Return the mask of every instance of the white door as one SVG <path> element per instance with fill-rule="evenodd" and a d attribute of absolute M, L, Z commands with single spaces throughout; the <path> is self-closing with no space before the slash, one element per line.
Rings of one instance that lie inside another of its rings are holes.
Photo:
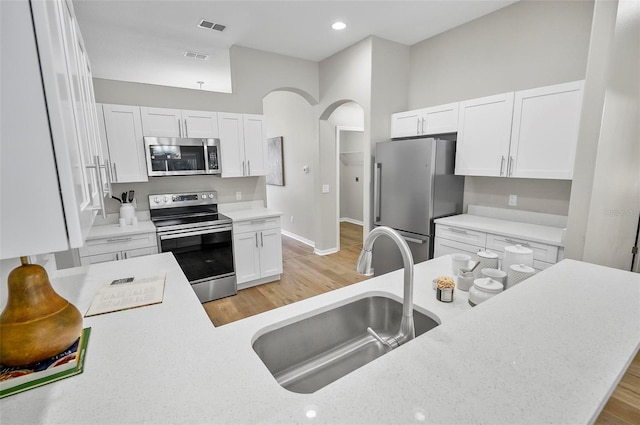
<path fill-rule="evenodd" d="M 455 174 L 460 175 L 487 176 L 506 176 L 506 172 L 508 160 L 514 97 L 514 92 L 460 102 L 458 134 L 456 153 Z"/>
<path fill-rule="evenodd" d="M 103 109 L 105 124 L 105 128 L 111 161 L 112 177 L 113 181 L 118 183 L 129 182 L 144 182 L 148 181 L 141 121 L 140 108 L 136 106 L 103 104 Z"/>
<path fill-rule="evenodd" d="M 516 92 L 513 119 L 511 151 L 512 172 L 509 176 L 528 178 L 561 179 L 572 179 L 575 154 L 578 137 L 582 100 L 583 81 L 569 83 Z"/>
<path fill-rule="evenodd" d="M 243 114 L 244 135 L 245 157 L 247 162 L 246 175 L 251 176 L 256 176 L 267 175 L 266 131 L 264 119 L 263 115 L 257 115 Z"/>
<path fill-rule="evenodd" d="M 228 113 L 218 113 L 218 120 L 221 149 L 221 155 L 222 177 L 241 177 L 246 175 L 243 118 L 242 114 Z"/>
<path fill-rule="evenodd" d="M 218 121 L 217 112 L 182 110 L 182 118 L 186 137 L 193 138 L 219 138 Z"/>
<path fill-rule="evenodd" d="M 280 228 L 275 228 L 260 231 L 260 264 L 261 276 L 270 276 L 282 273 L 283 268 L 282 257 L 282 241 Z"/>
<path fill-rule="evenodd" d="M 161 137 L 183 137 L 181 121 L 181 111 L 176 109 L 155 108 L 147 107 L 140 107 L 141 112 L 143 133 L 144 136 Z"/>
<path fill-rule="evenodd" d="M 259 232 L 245 232 L 247 233 L 234 234 L 233 242 L 234 244 L 234 257 L 237 282 L 239 284 L 258 279 L 260 278 L 259 236 Z"/>
<path fill-rule="evenodd" d="M 423 109 L 422 114 L 423 119 L 422 134 L 427 135 L 439 134 L 457 132 L 458 129 L 459 102 L 452 103 Z"/>
<path fill-rule="evenodd" d="M 391 137 L 394 138 L 415 136 L 421 134 L 422 118 L 422 110 L 415 110 L 411 111 L 408 111 L 392 114 L 391 121 Z"/>

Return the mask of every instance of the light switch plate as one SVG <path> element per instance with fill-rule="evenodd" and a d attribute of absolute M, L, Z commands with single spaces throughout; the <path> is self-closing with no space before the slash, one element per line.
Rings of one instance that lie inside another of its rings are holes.
<path fill-rule="evenodd" d="M 322 186 L 322 193 L 329 193 L 329 185 L 327 184 L 323 185 Z"/>
<path fill-rule="evenodd" d="M 517 195 L 509 195 L 508 205 L 511 206 L 517 206 Z"/>

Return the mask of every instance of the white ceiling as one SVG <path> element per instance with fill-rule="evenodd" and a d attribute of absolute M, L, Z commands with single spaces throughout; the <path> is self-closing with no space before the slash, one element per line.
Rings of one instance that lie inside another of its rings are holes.
<path fill-rule="evenodd" d="M 229 49 L 233 44 L 314 61 L 319 61 L 371 35 L 407 45 L 413 44 L 511 4 L 518 0 L 428 0 L 390 1 L 374 0 L 342 1 L 280 0 L 236 1 L 126 0 L 72 0 L 92 65 L 94 77 L 198 89 L 197 81 L 203 81 L 202 90 L 231 92 Z M 203 18 L 227 26 L 223 33 L 196 27 Z M 205 61 L 182 56 L 185 51 L 207 54 L 209 58 Z M 331 30 L 331 24 L 338 20 L 345 22 L 348 28 L 341 31 Z"/>

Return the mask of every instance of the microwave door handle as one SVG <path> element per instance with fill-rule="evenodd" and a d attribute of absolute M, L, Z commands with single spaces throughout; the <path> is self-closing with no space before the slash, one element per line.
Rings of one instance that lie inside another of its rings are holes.
<path fill-rule="evenodd" d="M 379 222 L 381 218 L 380 216 L 381 202 L 381 195 L 380 191 L 381 189 L 380 185 L 381 171 L 381 163 L 375 163 L 374 166 L 374 222 Z"/>
<path fill-rule="evenodd" d="M 204 163 L 205 173 L 209 172 L 210 168 L 209 161 L 209 157 L 208 148 L 206 144 L 203 144 L 204 154 Z"/>

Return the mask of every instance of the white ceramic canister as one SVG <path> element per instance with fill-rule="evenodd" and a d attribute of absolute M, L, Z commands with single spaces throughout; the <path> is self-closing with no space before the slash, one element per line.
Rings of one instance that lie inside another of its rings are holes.
<path fill-rule="evenodd" d="M 476 260 L 481 263 L 475 268 L 474 272 L 474 276 L 476 279 L 481 277 L 481 270 L 485 268 L 491 268 L 498 269 L 498 254 L 488 251 L 479 251 L 476 255 Z"/>
<path fill-rule="evenodd" d="M 507 274 L 506 272 L 496 268 L 485 268 L 481 270 L 481 275 L 486 278 L 490 278 L 499 282 L 503 284 L 504 285 L 506 285 L 507 278 Z"/>
<path fill-rule="evenodd" d="M 535 274 L 535 269 L 526 265 L 522 264 L 517 264 L 515 265 L 511 265 L 507 273 L 507 286 L 504 288 L 506 289 L 510 288 Z"/>
<path fill-rule="evenodd" d="M 464 272 L 466 271 L 459 270 L 456 281 L 456 288 L 462 291 L 469 291 L 469 290 L 473 284 L 474 280 L 474 273 L 470 271 Z"/>
<path fill-rule="evenodd" d="M 119 212 L 120 216 L 120 219 L 124 219 L 125 220 L 125 224 L 128 225 L 132 224 L 132 221 L 135 216 L 135 210 L 132 203 L 123 203 L 120 208 Z"/>
<path fill-rule="evenodd" d="M 461 267 L 467 267 L 468 263 L 471 258 L 468 254 L 460 253 L 454 253 L 450 255 L 451 259 L 452 267 L 452 271 L 454 275 L 457 275 L 458 271 Z"/>
<path fill-rule="evenodd" d="M 514 264 L 523 264 L 530 267 L 533 267 L 533 252 L 531 249 L 519 244 L 511 246 L 506 246 L 504 250 L 504 254 L 501 269 L 508 272 L 510 266 Z"/>
<path fill-rule="evenodd" d="M 478 279 L 475 279 L 473 286 L 469 290 L 469 296 L 468 301 L 471 306 L 474 306 L 502 292 L 504 288 L 502 284 L 490 278 L 482 278 Z"/>

